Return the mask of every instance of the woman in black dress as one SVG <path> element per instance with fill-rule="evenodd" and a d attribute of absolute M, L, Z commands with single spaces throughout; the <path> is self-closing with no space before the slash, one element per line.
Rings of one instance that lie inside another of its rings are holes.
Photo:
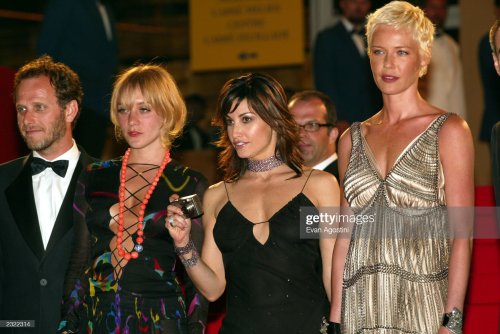
<path fill-rule="evenodd" d="M 209 188 L 205 194 L 203 220 L 205 235 L 202 260 L 189 237 L 193 222 L 183 217 L 180 209 L 171 204 L 166 225 L 174 240 L 176 249 L 196 287 L 211 301 L 218 299 L 226 289 L 227 312 L 222 324 L 221 333 L 319 333 L 322 320 L 328 314 L 329 304 L 331 261 L 334 238 L 311 239 L 301 238 L 301 209 L 312 208 L 317 215 L 319 207 L 339 207 L 339 191 L 336 179 L 328 173 L 303 167 L 297 145 L 299 140 L 299 128 L 288 111 L 285 94 L 280 84 L 273 78 L 260 74 L 249 74 L 228 81 L 223 88 L 218 101 L 216 121 L 222 130 L 219 146 L 223 148 L 219 163 L 225 172 L 224 181 Z"/>

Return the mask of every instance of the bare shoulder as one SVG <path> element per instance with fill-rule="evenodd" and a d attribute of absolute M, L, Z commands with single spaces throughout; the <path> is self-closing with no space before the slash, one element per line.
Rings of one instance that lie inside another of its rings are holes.
<path fill-rule="evenodd" d="M 438 136 L 438 142 L 439 152 L 441 159 L 444 164 L 452 166 L 457 163 L 457 157 L 460 157 L 460 161 L 469 159 L 473 161 L 474 148 L 473 145 L 473 138 L 470 129 L 465 120 L 464 120 L 459 116 L 454 114 L 449 116 L 447 120 L 443 123 Z"/>
<path fill-rule="evenodd" d="M 351 128 L 348 128 L 348 129 L 344 131 L 339 140 L 338 144 L 338 148 L 339 154 L 342 152 L 350 152 L 352 144 L 351 135 Z"/>
<path fill-rule="evenodd" d="M 468 125 L 466 121 L 460 116 L 456 114 L 450 114 L 442 126 L 442 130 L 440 131 L 447 131 L 445 130 L 449 129 L 452 131 L 461 131 L 470 132 L 469 126 Z"/>
<path fill-rule="evenodd" d="M 467 123 L 464 119 L 459 116 L 455 114 L 451 114 L 443 124 L 439 133 L 439 142 L 445 144 L 452 143 L 457 141 L 463 143 L 464 141 L 468 141 L 472 142 L 472 138 L 471 131 Z"/>
<path fill-rule="evenodd" d="M 352 130 L 351 132 L 351 126 L 350 126 L 345 130 L 344 130 L 340 136 L 340 138 L 350 138 Z"/>
<path fill-rule="evenodd" d="M 335 184 L 338 188 L 338 183 L 336 178 L 335 177 L 335 176 L 330 173 L 321 170 L 317 170 L 315 169 L 311 171 L 311 169 L 309 169 L 304 172 L 307 175 L 311 174 L 308 182 L 314 185 L 331 186 L 335 186 Z"/>
<path fill-rule="evenodd" d="M 204 195 L 203 203 L 205 208 L 205 212 L 216 217 L 218 213 L 222 207 L 227 201 L 227 195 L 225 187 L 224 181 L 222 181 L 217 183 L 210 186 L 206 191 Z"/>
<path fill-rule="evenodd" d="M 339 185 L 337 179 L 331 174 L 321 170 L 310 170 L 310 169 L 303 172 L 307 175 L 311 174 L 308 182 L 304 191 L 316 206 L 334 206 L 339 205 L 339 200 L 340 194 Z"/>

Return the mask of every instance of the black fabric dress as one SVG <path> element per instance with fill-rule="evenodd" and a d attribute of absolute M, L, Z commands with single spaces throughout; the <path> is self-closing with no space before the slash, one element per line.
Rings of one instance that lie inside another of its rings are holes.
<path fill-rule="evenodd" d="M 329 304 L 323 284 L 321 259 L 318 240 L 300 239 L 300 207 L 313 207 L 313 203 L 301 192 L 269 218 L 269 237 L 263 245 L 254 237 L 253 230 L 254 223 L 245 218 L 229 200 L 219 213 L 214 228 L 214 238 L 223 256 L 227 284 L 226 291 L 227 312 L 221 327 L 220 334 L 236 334 L 257 333 L 262 334 L 279 333 L 288 334 L 301 333 L 314 334 L 319 333 L 323 317 L 328 318 Z"/>
<path fill-rule="evenodd" d="M 172 161 L 166 166 L 145 210 L 143 250 L 137 259 L 132 259 L 127 262 L 123 259 L 116 259 L 117 250 L 112 241 L 116 234 L 110 230 L 110 222 L 119 218 L 110 215 L 110 208 L 118 203 L 118 192 L 120 181 L 121 159 L 93 164 L 83 173 L 76 191 L 74 207 L 80 215 L 75 227 L 77 229 L 74 249 L 66 277 L 64 301 L 59 332 L 68 331 L 84 333 L 159 334 L 202 334 L 206 325 L 208 303 L 197 291 L 187 275 L 182 275 L 183 268 L 177 262 L 172 239 L 164 226 L 169 196 L 176 193 L 182 196 L 198 194 L 201 198 L 207 186 L 206 179 L 199 173 Z M 201 249 L 203 233 L 200 219 L 193 219 L 192 238 L 197 248 Z M 137 222 L 124 230 L 124 238 L 135 238 L 137 227 Z M 143 177 L 135 170 L 145 165 L 131 164 L 127 167 L 132 170 L 130 179 Z M 133 212 L 133 208 L 125 207 L 126 212 Z M 134 193 L 126 196 L 138 196 Z"/>

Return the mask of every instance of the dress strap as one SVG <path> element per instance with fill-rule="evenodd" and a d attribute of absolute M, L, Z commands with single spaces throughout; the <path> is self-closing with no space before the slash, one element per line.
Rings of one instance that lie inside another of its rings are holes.
<path fill-rule="evenodd" d="M 448 118 L 450 116 L 455 114 L 451 112 L 448 112 L 443 114 L 438 117 L 432 122 L 433 124 L 429 126 L 429 128 L 433 128 L 436 132 L 439 132 L 440 129 L 443 124 Z"/>
<path fill-rule="evenodd" d="M 302 188 L 300 193 L 302 193 L 305 188 L 308 181 L 310 177 L 314 170 L 315 169 L 311 169 L 311 170 Z"/>
<path fill-rule="evenodd" d="M 229 202 L 230 200 L 229 195 L 226 183 L 224 180 L 223 182 L 225 189 L 228 200 Z"/>
<path fill-rule="evenodd" d="M 362 142 L 362 138 L 361 127 L 360 128 L 361 123 L 359 122 L 355 122 L 350 126 L 351 138 L 351 142 L 352 150 L 356 149 L 361 142 Z"/>

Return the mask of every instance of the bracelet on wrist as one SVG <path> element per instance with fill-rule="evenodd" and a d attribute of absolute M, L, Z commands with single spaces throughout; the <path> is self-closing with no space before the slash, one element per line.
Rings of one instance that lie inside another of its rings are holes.
<path fill-rule="evenodd" d="M 455 307 L 454 307 L 450 313 L 445 313 L 443 316 L 442 326 L 448 329 L 451 333 L 456 334 L 462 334 L 463 320 L 463 316 L 462 312 Z"/>
<path fill-rule="evenodd" d="M 328 321 L 324 318 L 323 319 L 320 331 L 321 334 L 341 334 L 340 323 L 339 323 Z"/>
<path fill-rule="evenodd" d="M 181 256 L 180 259 L 185 268 L 190 268 L 194 266 L 198 263 L 199 259 L 199 255 L 196 249 L 193 246 L 192 255 L 189 259 L 183 259 Z"/>
<path fill-rule="evenodd" d="M 187 254 L 195 250 L 195 247 L 193 241 L 190 239 L 186 245 L 182 247 L 175 247 L 174 245 L 174 250 L 176 254 L 177 255 L 179 256 Z"/>

